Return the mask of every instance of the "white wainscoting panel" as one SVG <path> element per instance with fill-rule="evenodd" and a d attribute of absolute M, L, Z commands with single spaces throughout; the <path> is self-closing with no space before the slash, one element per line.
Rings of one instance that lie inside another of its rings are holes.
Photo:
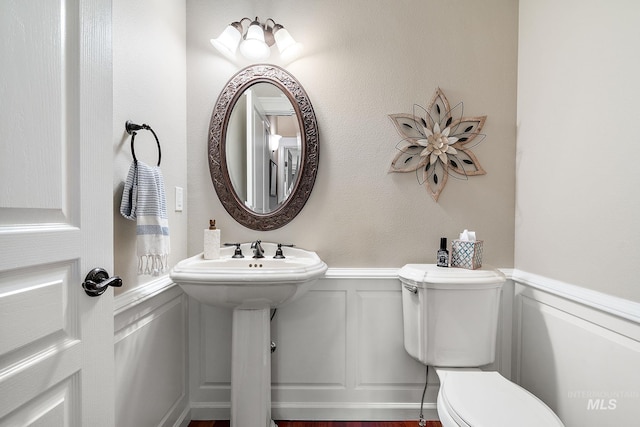
<path fill-rule="evenodd" d="M 116 304 L 114 334 L 114 344 L 116 375 L 116 426 L 187 426 L 189 419 L 189 406 L 187 380 L 187 297 L 178 286 L 173 284 L 168 277 L 116 297 Z"/>
<path fill-rule="evenodd" d="M 406 354 L 403 345 L 401 293 L 395 270 L 379 269 L 330 269 L 308 294 L 297 301 L 278 310 L 272 322 L 272 338 L 278 345 L 272 357 L 272 381 L 273 417 L 283 419 L 343 419 L 348 420 L 417 419 L 426 368 Z M 515 380 L 549 404 L 568 426 L 636 425 L 640 413 L 640 305 L 515 270 L 506 274 L 513 277 L 503 289 L 496 362 L 490 367 Z M 230 406 L 231 310 L 202 305 L 188 298 L 189 368 L 189 391 L 186 384 L 186 345 L 187 297 L 166 279 L 150 285 L 146 290 L 135 290 L 116 298 L 115 339 L 118 425 L 187 426 L 189 419 L 228 419 Z M 37 415 L 28 425 L 54 424 L 77 394 L 77 379 L 70 377 L 12 415 L 26 421 Z M 437 376 L 431 371 L 424 412 L 428 419 L 436 419 Z M 49 333 L 35 331 L 36 336 Z"/>
<path fill-rule="evenodd" d="M 329 269 L 325 277 L 319 280 L 308 294 L 296 301 L 279 309 L 272 321 L 271 334 L 278 347 L 272 357 L 272 413 L 274 419 L 347 420 L 418 419 L 426 367 L 412 358 L 404 351 L 401 291 L 396 269 Z M 190 360 L 190 394 L 193 419 L 229 419 L 231 349 L 231 310 L 202 305 L 189 298 Z M 435 372 L 431 372 L 423 412 L 427 419 L 437 419 L 436 398 L 439 385 Z M 509 311 L 501 316 L 499 344 L 511 347 L 511 315 Z M 499 349 L 495 367 L 510 370 L 510 363 L 502 359 L 510 353 Z M 504 299 L 508 299 L 507 308 L 511 309 L 512 285 L 507 285 Z"/>
<path fill-rule="evenodd" d="M 515 298 L 514 363 L 517 382 L 547 403 L 559 416 L 567 426 L 593 427 L 606 426 L 626 426 L 637 425 L 640 415 L 640 324 L 636 320 L 640 315 L 640 304 L 619 300 L 613 297 L 544 278 L 515 271 L 514 276 L 516 283 Z"/>
<path fill-rule="evenodd" d="M 289 401 L 301 392 L 312 390 L 343 390 L 347 387 L 345 358 L 347 343 L 346 319 L 347 307 L 347 292 L 343 290 L 316 289 L 305 298 L 296 303 L 281 308 L 272 320 L 271 335 L 272 341 L 277 343 L 277 349 L 272 358 L 272 382 L 274 389 L 273 397 L 280 401 L 284 400 Z M 318 322 L 317 313 L 323 313 L 322 323 Z"/>

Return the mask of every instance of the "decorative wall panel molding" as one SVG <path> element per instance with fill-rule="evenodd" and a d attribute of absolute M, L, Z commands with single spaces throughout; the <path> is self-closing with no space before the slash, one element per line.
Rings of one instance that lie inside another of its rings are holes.
<path fill-rule="evenodd" d="M 635 367 L 640 366 L 640 323 L 636 320 L 640 312 L 638 304 L 569 284 L 515 270 L 513 276 L 516 282 L 514 305 L 514 371 L 516 381 L 547 403 L 559 416 L 566 425 L 594 426 L 611 425 L 632 425 L 640 416 L 640 371 Z"/>
<path fill-rule="evenodd" d="M 187 426 L 189 419 L 189 407 L 187 381 L 187 298 L 180 288 L 165 277 L 153 282 L 149 285 L 134 289 L 116 298 L 116 310 L 114 321 L 114 348 L 116 371 L 116 425 Z"/>
<path fill-rule="evenodd" d="M 279 346 L 272 359 L 274 419 L 409 419 L 416 418 L 424 380 L 424 366 L 410 358 L 403 349 L 400 289 L 396 269 L 330 269 L 307 296 L 278 310 L 272 325 L 272 336 Z M 640 365 L 640 323 L 634 320 L 638 312 L 636 303 L 520 271 L 502 269 L 515 283 L 507 281 L 503 291 L 496 363 L 490 367 L 515 380 L 548 403 L 569 426 L 626 425 L 640 417 L 639 373 L 631 367 Z M 229 415 L 231 314 L 229 310 L 203 306 L 192 299 L 188 299 L 190 402 L 186 388 L 186 344 L 187 296 L 167 279 L 160 279 L 149 286 L 133 290 L 116 298 L 115 334 L 118 375 L 117 386 L 123 396 L 130 396 L 129 381 L 139 380 L 148 395 L 155 401 L 135 400 L 137 416 L 153 414 L 159 426 L 187 426 L 189 419 L 226 419 Z M 427 418 L 436 419 L 437 377 L 431 373 L 425 404 Z M 54 387 L 44 396 L 65 397 L 67 403 L 73 398 L 73 383 L 72 378 L 64 383 L 66 392 Z M 167 399 L 156 396 L 157 379 L 168 385 L 180 384 Z M 52 405 L 46 419 L 54 420 L 61 406 Z M 165 374 L 158 378 L 158 368 Z"/>
<path fill-rule="evenodd" d="M 279 309 L 272 322 L 272 339 L 278 346 L 272 357 L 272 407 L 274 419 L 328 419 L 361 420 L 417 419 L 425 376 L 425 366 L 410 357 L 404 349 L 400 282 L 397 278 L 397 269 L 329 269 L 326 275 L 302 298 Z M 231 349 L 231 310 L 201 305 L 191 298 L 189 302 L 190 392 L 193 419 L 229 419 Z M 437 419 L 436 398 L 439 385 L 435 372 L 430 372 L 424 414 L 429 419 Z M 510 349 L 511 313 L 502 313 L 499 344 Z M 495 369 L 511 368 L 503 359 L 511 353 L 499 350 Z M 504 294 L 509 311 L 512 286 L 508 285 Z M 503 323 L 510 325 L 505 330 Z"/>

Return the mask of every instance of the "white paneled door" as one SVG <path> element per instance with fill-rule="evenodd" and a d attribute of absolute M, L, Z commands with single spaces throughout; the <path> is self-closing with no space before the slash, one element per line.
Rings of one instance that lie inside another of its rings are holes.
<path fill-rule="evenodd" d="M 101 267 L 113 274 L 112 201 L 112 136 L 111 0 L 1 0 L 0 5 L 0 426 L 114 426 L 113 289 L 98 297 L 88 297 L 81 285 L 90 269 Z"/>

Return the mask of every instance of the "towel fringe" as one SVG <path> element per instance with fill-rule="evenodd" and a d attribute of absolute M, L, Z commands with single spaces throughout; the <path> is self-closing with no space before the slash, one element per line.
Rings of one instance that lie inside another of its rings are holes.
<path fill-rule="evenodd" d="M 168 254 L 164 254 L 160 255 L 156 254 L 157 255 L 143 255 L 138 257 L 138 274 L 140 275 L 144 274 L 147 275 L 158 276 L 168 271 Z"/>

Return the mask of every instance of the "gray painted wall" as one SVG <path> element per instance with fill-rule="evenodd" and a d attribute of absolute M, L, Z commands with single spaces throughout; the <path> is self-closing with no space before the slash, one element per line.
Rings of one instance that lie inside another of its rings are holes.
<path fill-rule="evenodd" d="M 275 2 L 188 0 L 187 5 L 187 66 L 189 222 L 188 253 L 202 252 L 202 230 L 215 216 L 224 241 L 247 241 L 255 239 L 291 243 L 316 251 L 332 267 L 399 267 L 410 262 L 434 262 L 441 235 L 454 239 L 464 228 L 474 229 L 485 242 L 485 263 L 507 268 L 513 265 L 515 182 L 515 125 L 517 50 L 517 4 L 511 0 L 481 1 L 325 1 L 279 1 Z M 313 103 L 320 129 L 320 166 L 314 190 L 300 215 L 283 228 L 269 232 L 255 232 L 236 223 L 221 206 L 211 182 L 207 161 L 208 124 L 217 96 L 230 77 L 248 63 L 231 63 L 211 46 L 208 39 L 215 38 L 231 21 L 257 15 L 264 19 L 271 17 L 285 26 L 305 47 L 304 55 L 290 64 L 281 64 L 275 54 L 274 64 L 283 65 L 301 82 Z M 488 175 L 462 180 L 450 179 L 437 204 L 416 180 L 415 173 L 388 174 L 400 138 L 387 114 L 412 112 L 413 104 L 427 105 L 437 87 L 442 89 L 453 106 L 463 100 L 465 116 L 487 115 L 486 140 L 473 150 Z"/>

